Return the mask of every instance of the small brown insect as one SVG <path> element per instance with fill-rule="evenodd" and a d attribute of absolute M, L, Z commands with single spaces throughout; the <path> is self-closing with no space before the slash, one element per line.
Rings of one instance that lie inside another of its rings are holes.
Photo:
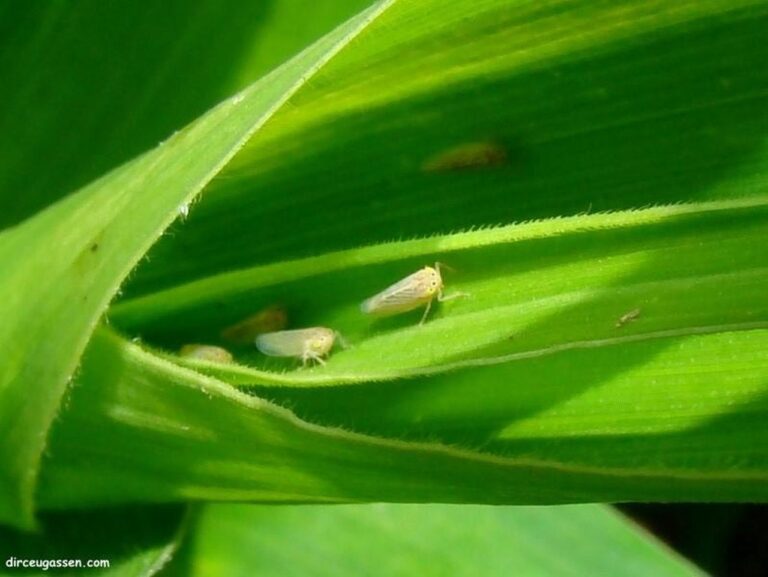
<path fill-rule="evenodd" d="M 181 347 L 179 353 L 181 357 L 202 360 L 220 363 L 230 363 L 234 360 L 230 352 L 225 349 L 216 346 L 200 344 L 188 344 Z"/>
<path fill-rule="evenodd" d="M 629 311 L 620 317 L 617 321 L 615 325 L 616 328 L 620 328 L 631 322 L 635 320 L 640 316 L 641 312 L 641 308 L 636 308 Z"/>
<path fill-rule="evenodd" d="M 222 339 L 233 344 L 244 345 L 251 345 L 256 337 L 261 334 L 279 331 L 283 329 L 287 326 L 287 315 L 286 310 L 281 306 L 277 305 L 273 305 L 263 309 L 254 315 L 250 316 L 239 322 L 222 330 L 221 335 Z"/>
<path fill-rule="evenodd" d="M 493 167 L 501 166 L 507 163 L 507 152 L 505 148 L 495 142 L 469 142 L 439 153 L 427 159 L 421 166 L 423 172 L 442 172 Z"/>

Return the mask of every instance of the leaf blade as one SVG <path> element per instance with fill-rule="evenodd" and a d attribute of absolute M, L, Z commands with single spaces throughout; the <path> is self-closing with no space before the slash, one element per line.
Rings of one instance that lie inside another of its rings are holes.
<path fill-rule="evenodd" d="M 224 573 L 231 576 L 250 575 L 255 571 L 262 575 L 369 575 L 373 577 L 398 574 L 425 575 L 502 575 L 514 567 L 517 574 L 529 576 L 606 574 L 621 566 L 623 575 L 701 575 L 699 571 L 656 542 L 609 507 L 596 505 L 543 508 L 420 505 L 378 505 L 369 506 L 263 507 L 228 505 L 209 505 L 202 510 L 191 541 L 182 553 L 178 573 L 199 577 Z M 305 548 L 310 554 L 296 558 L 295 547 Z M 551 554 L 557 550 L 568 551 L 567 555 Z"/>
<path fill-rule="evenodd" d="M 283 503 L 418 502 L 509 504 L 551 504 L 597 501 L 647 500 L 762 501 L 768 499 L 768 443 L 756 442 L 767 433 L 753 426 L 767 411 L 764 397 L 745 405 L 752 418 L 735 413 L 726 431 L 715 425 L 703 434 L 683 420 L 669 437 L 669 459 L 659 459 L 659 436 L 625 431 L 626 443 L 614 443 L 616 450 L 608 451 L 612 438 L 599 436 L 615 422 L 614 406 L 622 406 L 626 387 L 637 387 L 634 378 L 614 390 L 611 403 L 585 402 L 594 415 L 590 428 L 574 431 L 578 451 L 557 450 L 566 444 L 571 412 L 542 420 L 542 426 L 552 427 L 554 441 L 510 437 L 507 443 L 483 443 L 464 422 L 450 434 L 451 412 L 458 408 L 447 395 L 423 428 L 412 427 L 417 418 L 428 416 L 423 407 L 401 412 L 405 425 L 385 402 L 378 413 L 371 409 L 382 396 L 359 396 L 351 405 L 356 414 L 343 419 L 321 418 L 306 407 L 322 407 L 323 397 L 337 388 L 321 388 L 319 398 L 300 399 L 301 388 L 264 391 L 266 397 L 281 399 L 275 393 L 285 390 L 297 395 L 292 403 L 309 421 L 263 399 L 243 394 L 223 383 L 163 360 L 103 329 L 94 338 L 67 411 L 54 430 L 40 486 L 40 504 L 45 510 L 128 502 L 171 502 L 181 500 L 228 500 Z M 519 391 L 536 410 L 569 394 L 568 382 L 554 382 L 554 393 L 539 395 L 530 386 Z M 418 393 L 437 399 L 429 390 L 448 377 L 442 374 L 436 383 L 406 381 L 391 394 L 395 405 Z M 768 370 L 757 340 L 752 347 L 734 347 L 734 364 L 760 367 L 759 378 Z M 507 410 L 514 397 L 500 406 L 502 422 L 514 423 L 518 415 Z M 693 340 L 699 358 L 711 358 L 712 348 Z M 652 404 L 664 401 L 664 371 Z M 745 400 L 758 391 L 753 381 L 743 382 Z M 681 399 L 696 397 L 696 386 L 678 390 Z M 459 394 L 472 395 L 465 379 L 455 383 Z M 737 344 L 751 334 L 746 331 L 727 335 Z M 688 359 L 693 352 L 684 349 L 675 359 Z M 646 417 L 663 420 L 663 408 Z M 486 394 L 481 398 L 488 404 L 499 398 Z M 584 407 L 576 403 L 572 414 L 584 413 Z M 716 409 L 729 401 L 715 398 Z M 488 381 L 488 392 L 500 383 Z M 474 374 L 462 375 L 472 385 Z M 380 430 L 375 427 L 374 415 L 378 415 Z M 119 474 L 120 485 L 111 481 Z"/>
<path fill-rule="evenodd" d="M 241 365 L 215 367 L 195 366 L 237 384 L 268 383 L 296 386 L 325 384 L 334 385 L 430 374 L 557 353 L 562 350 L 600 346 L 680 335 L 765 327 L 768 310 L 763 289 L 768 262 L 759 244 L 768 224 L 765 198 L 685 205 L 603 215 L 589 215 L 363 248 L 228 273 L 117 304 L 112 310 L 112 319 L 124 331 L 170 347 L 179 339 L 216 339 L 218 327 L 248 315 L 250 308 L 280 303 L 289 308 L 294 323 L 338 329 L 353 346 L 349 350 L 337 351 L 326 366 L 306 371 L 281 372 L 246 348 L 240 350 Z M 448 289 L 469 292 L 470 297 L 447 303 L 423 326 L 416 325 L 418 313 L 387 323 L 366 318 L 358 309 L 358 302 L 396 277 L 438 260 L 449 261 L 461 271 L 447 278 Z M 625 327 L 617 321 L 640 306 L 639 318 Z"/>
<path fill-rule="evenodd" d="M 211 112 L 155 150 L 131 162 L 0 236 L 5 268 L 0 290 L 6 322 L 0 335 L 0 344 L 17 353 L 0 367 L 0 435 L 15 442 L 0 446 L 0 456 L 11 465 L 0 472 L 0 521 L 31 527 L 33 520 L 33 489 L 47 430 L 56 413 L 68 381 L 98 319 L 125 277 L 178 214 L 178 210 L 191 200 L 285 100 L 339 50 L 389 5 L 385 2 L 361 14 L 252 87 L 216 107 Z M 48 283 L 36 282 L 44 269 Z M 39 362 L 24 362 L 31 357 Z"/>

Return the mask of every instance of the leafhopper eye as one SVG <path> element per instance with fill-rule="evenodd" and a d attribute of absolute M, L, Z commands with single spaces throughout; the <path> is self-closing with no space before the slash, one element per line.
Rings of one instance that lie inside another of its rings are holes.
<path fill-rule="evenodd" d="M 198 344 L 188 344 L 181 347 L 179 355 L 185 358 L 195 359 L 221 363 L 231 363 L 233 360 L 232 354 L 225 349 L 217 346 Z"/>

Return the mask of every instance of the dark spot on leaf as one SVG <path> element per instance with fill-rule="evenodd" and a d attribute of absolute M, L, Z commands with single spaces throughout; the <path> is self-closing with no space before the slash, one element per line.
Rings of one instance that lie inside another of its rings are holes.
<path fill-rule="evenodd" d="M 441 152 L 427 159 L 422 165 L 422 171 L 427 172 L 441 172 L 461 170 L 491 168 L 507 164 L 508 157 L 506 148 L 495 142 L 469 142 Z"/>

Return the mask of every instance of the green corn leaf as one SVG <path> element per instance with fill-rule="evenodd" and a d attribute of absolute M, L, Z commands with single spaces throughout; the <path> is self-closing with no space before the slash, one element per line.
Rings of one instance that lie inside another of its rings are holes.
<path fill-rule="evenodd" d="M 0 74 L 4 87 L 0 121 L 5 138 L 0 139 L 0 190 L 9 192 L 0 197 L 0 228 L 15 224 L 122 163 L 151 148 L 225 98 L 247 86 L 371 3 L 367 0 L 342 0 L 308 4 L 300 0 L 262 0 L 253 3 L 240 0 L 173 0 L 148 7 L 129 0 L 114 0 L 107 5 L 99 2 L 16 2 L 3 5 L 0 31 L 4 49 L 0 55 Z"/>
<path fill-rule="evenodd" d="M 442 575 L 461 576 L 517 574 L 529 577 L 557 575 L 589 576 L 614 574 L 617 570 L 626 576 L 686 576 L 703 574 L 664 548 L 608 507 L 591 506 L 492 508 L 475 506 L 397 505 L 378 504 L 369 506 L 283 507 L 216 505 L 205 507 L 194 524 L 192 537 L 179 554 L 173 574 L 201 577 L 225 574 L 229 576 L 322 576 L 367 575 L 372 577 L 398 575 Z"/>
<path fill-rule="evenodd" d="M 141 501 L 212 500 L 250 500 L 264 502 L 364 502 L 368 501 L 512 504 L 547 504 L 591 501 L 650 500 L 763 500 L 768 498 L 768 440 L 764 428 L 757 427 L 768 409 L 764 394 L 766 362 L 762 349 L 768 331 L 744 331 L 696 337 L 651 361 L 657 348 L 625 351 L 628 363 L 643 361 L 642 367 L 598 386 L 588 378 L 606 378 L 605 372 L 586 373 L 586 369 L 601 366 L 588 357 L 541 367 L 516 389 L 514 370 L 526 371 L 526 366 L 498 365 L 492 372 L 440 375 L 435 382 L 403 381 L 404 386 L 355 395 L 345 388 L 322 388 L 319 397 L 288 396 L 298 410 L 325 427 L 298 419 L 292 412 L 156 356 L 104 329 L 95 334 L 65 412 L 55 426 L 41 480 L 39 498 L 42 508 L 57 509 Z M 721 371 L 731 378 L 718 380 L 728 387 L 721 393 L 712 381 L 710 360 L 726 341 L 732 347 Z M 349 416 L 318 419 L 310 412 L 335 401 L 323 391 L 345 391 L 351 400 L 339 402 L 339 411 Z M 562 380 L 569 370 L 583 381 Z M 268 398 L 285 389 L 275 389 L 261 393 Z M 597 360 L 620 353 L 608 349 Z M 684 371 L 701 365 L 701 373 Z"/>
<path fill-rule="evenodd" d="M 558 219 L 504 228 L 366 248 L 219 275 L 113 306 L 111 319 L 129 332 L 177 347 L 187 339 L 216 339 L 225 324 L 277 302 L 285 303 L 296 326 L 327 326 L 339 331 L 352 346 L 333 355 L 333 361 L 317 369 L 276 374 L 263 369 L 276 364 L 257 354 L 251 345 L 243 350 L 242 362 L 262 366 L 262 370 L 218 365 L 214 373 L 236 383 L 337 384 L 417 375 L 555 353 L 564 349 L 605 346 L 644 339 L 768 326 L 768 304 L 764 288 L 768 279 L 768 254 L 760 242 L 768 233 L 768 196 L 755 199 L 653 209 L 635 212 Z M 443 260 L 459 268 L 456 273 L 445 272 L 448 293 L 460 290 L 468 295 L 440 305 L 426 325 L 417 325 L 421 311 L 387 322 L 360 313 L 359 302 L 421 266 Z M 620 320 L 630 312 L 638 318 Z"/>
<path fill-rule="evenodd" d="M 367 35 L 329 64 L 265 128 L 215 180 L 184 226 L 158 244 L 125 291 L 133 296 L 226 271 L 368 244 L 550 217 L 638 208 L 652 205 L 747 197 L 765 194 L 765 138 L 768 122 L 764 113 L 768 83 L 768 49 L 763 40 L 768 21 L 768 7 L 764 1 L 613 2 L 608 4 L 554 0 L 543 2 L 496 0 L 483 2 L 397 1 Z M 474 142 L 497 148 L 497 162 L 452 169 L 439 159 Z"/>
<path fill-rule="evenodd" d="M 768 321 L 765 115 L 768 5 L 764 1 L 649 3 L 400 1 L 378 3 L 239 95 L 224 102 L 160 146 L 0 235 L 0 344 L 5 356 L 0 371 L 0 521 L 30 528 L 35 506 L 51 510 L 133 503 L 215 500 L 326 503 L 377 501 L 519 504 L 633 500 L 767 500 L 766 405 Z M 181 360 L 171 352 L 190 341 L 217 342 L 222 329 L 261 308 L 285 305 L 291 327 L 326 325 L 340 330 L 352 346 L 334 351 L 325 367 L 297 370 L 297 361 L 266 360 L 248 346 L 234 351 L 237 363 L 228 367 Z M 446 293 L 462 290 L 470 296 L 436 305 L 425 325 L 418 326 L 418 313 L 377 321 L 359 313 L 360 301 L 435 260 L 447 262 Z M 255 50 L 241 72 L 268 67 Z M 137 263 L 123 297 L 109 304 Z M 81 166 L 60 182 L 84 179 Z M 22 182 L 13 162 L 8 182 Z"/>
<path fill-rule="evenodd" d="M 153 151 L 120 168 L 13 229 L 0 234 L 0 260 L 3 264 L 3 281 L 0 285 L 3 324 L 0 328 L 0 344 L 7 355 L 0 369 L 0 435 L 5 441 L 0 447 L 0 457 L 6 465 L 0 471 L 0 520 L 28 526 L 32 523 L 32 494 L 47 430 L 94 326 L 121 283 L 159 235 L 173 221 L 190 201 L 292 92 L 383 9 L 384 3 L 352 20 L 249 89 L 225 102 Z"/>

